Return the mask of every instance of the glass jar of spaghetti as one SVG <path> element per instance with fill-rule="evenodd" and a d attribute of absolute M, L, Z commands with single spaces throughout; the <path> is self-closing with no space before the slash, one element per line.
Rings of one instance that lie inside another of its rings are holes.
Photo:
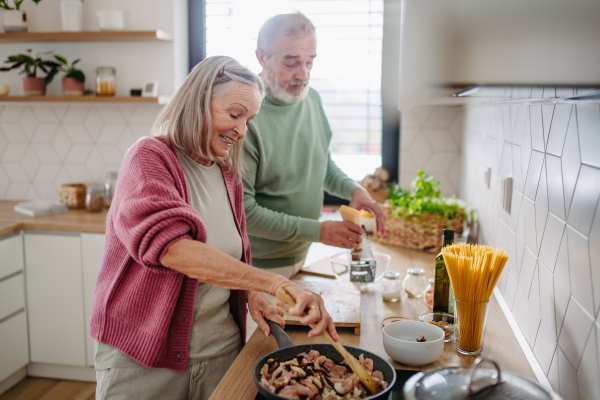
<path fill-rule="evenodd" d="M 96 95 L 101 96 L 114 96 L 116 92 L 116 76 L 114 67 L 106 66 L 99 66 L 96 70 Z"/>

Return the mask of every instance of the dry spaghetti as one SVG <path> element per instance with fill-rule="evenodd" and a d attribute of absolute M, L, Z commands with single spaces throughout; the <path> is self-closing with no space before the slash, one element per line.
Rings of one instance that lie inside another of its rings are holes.
<path fill-rule="evenodd" d="M 457 348 L 467 352 L 477 352 L 481 350 L 482 341 L 487 313 L 487 303 L 508 259 L 508 255 L 502 249 L 479 245 L 473 245 L 457 244 L 441 249 L 453 289 L 456 301 L 455 314 L 458 323 L 457 332 L 458 339 Z"/>

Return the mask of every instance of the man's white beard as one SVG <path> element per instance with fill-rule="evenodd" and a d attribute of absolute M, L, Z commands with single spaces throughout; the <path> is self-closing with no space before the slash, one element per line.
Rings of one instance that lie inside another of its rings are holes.
<path fill-rule="evenodd" d="M 294 103 L 303 100 L 307 95 L 309 90 L 308 81 L 303 82 L 299 81 L 295 81 L 287 82 L 284 88 L 277 85 L 275 77 L 270 67 L 266 67 L 264 71 L 264 78 L 267 85 L 273 96 L 274 97 L 279 100 L 288 103 Z M 299 91 L 295 91 L 298 92 L 293 94 L 287 92 L 287 87 L 291 85 L 298 85 L 301 84 L 305 84 L 304 88 Z"/>

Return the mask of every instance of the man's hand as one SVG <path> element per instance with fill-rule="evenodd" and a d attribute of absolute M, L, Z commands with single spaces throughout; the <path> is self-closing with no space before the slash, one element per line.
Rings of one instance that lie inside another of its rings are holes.
<path fill-rule="evenodd" d="M 268 338 L 271 330 L 265 320 L 267 319 L 272 321 L 279 325 L 283 329 L 285 326 L 285 322 L 283 318 L 284 312 L 278 307 L 269 302 L 261 292 L 248 291 L 248 306 L 251 316 Z"/>
<path fill-rule="evenodd" d="M 360 189 L 355 189 L 352 194 L 352 198 L 349 206 L 358 210 L 362 210 L 364 209 L 368 211 L 375 216 L 377 225 L 377 230 L 383 237 L 385 234 L 386 219 L 381 209 L 377 203 L 370 197 L 366 190 Z"/>
<path fill-rule="evenodd" d="M 339 247 L 352 249 L 358 247 L 362 240 L 362 228 L 354 223 L 342 221 L 326 221 L 321 223 L 321 230 L 319 242 L 329 245 Z"/>

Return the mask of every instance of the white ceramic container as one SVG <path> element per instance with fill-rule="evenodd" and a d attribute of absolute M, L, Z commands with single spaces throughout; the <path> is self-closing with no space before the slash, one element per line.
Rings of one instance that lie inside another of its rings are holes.
<path fill-rule="evenodd" d="M 5 32 L 27 32 L 27 16 L 25 11 L 19 10 L 3 10 L 4 26 Z"/>
<path fill-rule="evenodd" d="M 444 331 L 436 326 L 418 321 L 398 321 L 386 325 L 383 329 L 383 342 L 385 351 L 390 357 L 396 361 L 407 365 L 416 366 L 424 365 L 433 362 L 439 358 L 443 350 L 444 344 Z M 416 342 L 423 337 L 425 337 L 426 342 Z"/>
<path fill-rule="evenodd" d="M 63 31 L 82 31 L 82 12 L 83 6 L 81 0 L 61 0 L 61 17 L 62 27 Z"/>

